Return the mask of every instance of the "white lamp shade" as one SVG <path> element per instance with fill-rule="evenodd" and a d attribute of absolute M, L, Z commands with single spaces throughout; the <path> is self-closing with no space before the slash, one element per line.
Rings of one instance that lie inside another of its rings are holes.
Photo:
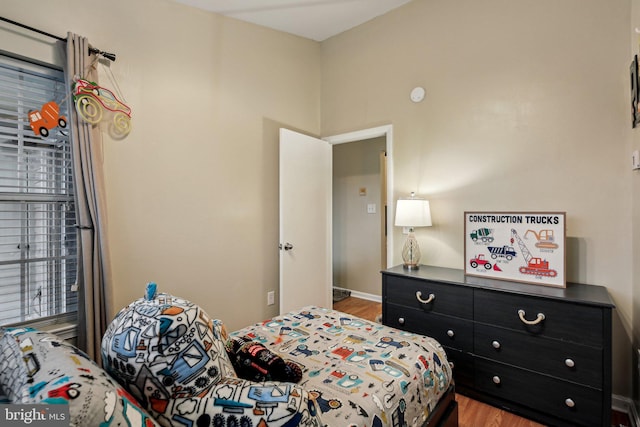
<path fill-rule="evenodd" d="M 418 227 L 431 226 L 432 224 L 429 201 L 421 199 L 402 199 L 397 201 L 395 216 L 395 226 L 410 227 Z"/>

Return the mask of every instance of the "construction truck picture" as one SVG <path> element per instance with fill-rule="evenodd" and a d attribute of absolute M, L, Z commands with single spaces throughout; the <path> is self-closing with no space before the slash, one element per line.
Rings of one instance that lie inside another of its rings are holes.
<path fill-rule="evenodd" d="M 557 277 L 557 271 L 549 268 L 549 262 L 538 257 L 533 256 L 515 229 L 511 229 L 512 239 L 513 240 L 517 241 L 519 247 L 523 257 L 527 265 L 519 267 L 519 272 L 523 274 L 527 274 L 546 277 Z"/>
<path fill-rule="evenodd" d="M 566 287 L 566 212 L 468 211 L 464 213 L 464 275 L 545 286 Z"/>

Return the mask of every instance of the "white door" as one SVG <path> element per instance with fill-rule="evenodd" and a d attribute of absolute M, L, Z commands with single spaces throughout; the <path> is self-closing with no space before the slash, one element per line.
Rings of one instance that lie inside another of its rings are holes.
<path fill-rule="evenodd" d="M 280 283 L 279 298 L 280 314 L 301 308 L 306 305 L 314 305 L 331 308 L 332 304 L 331 240 L 332 150 L 330 143 L 285 129 L 280 129 L 279 180 L 280 256 Z"/>

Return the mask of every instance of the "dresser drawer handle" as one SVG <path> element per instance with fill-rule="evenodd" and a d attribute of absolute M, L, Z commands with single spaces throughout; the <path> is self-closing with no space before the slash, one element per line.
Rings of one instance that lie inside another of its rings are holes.
<path fill-rule="evenodd" d="M 435 298 L 435 294 L 431 293 L 428 298 L 427 300 L 422 299 L 422 295 L 421 291 L 417 291 L 416 293 L 416 297 L 418 301 L 424 304 L 428 304 L 432 302 Z"/>
<path fill-rule="evenodd" d="M 495 340 L 492 343 L 493 348 L 497 350 L 498 349 L 500 349 L 501 345 L 499 341 Z"/>
<path fill-rule="evenodd" d="M 571 408 L 575 407 L 575 403 L 571 398 L 567 398 L 566 400 L 565 398 L 565 403 L 567 407 Z"/>
<path fill-rule="evenodd" d="M 400 325 L 404 325 L 405 323 L 405 319 L 402 317 L 401 316 L 398 320 L 398 322 Z"/>
<path fill-rule="evenodd" d="M 454 331 L 450 329 L 451 330 L 447 330 L 447 333 L 446 331 L 448 337 L 453 338 L 455 335 Z"/>
<path fill-rule="evenodd" d="M 570 368 L 571 368 L 575 367 L 575 363 L 572 359 L 568 358 L 565 361 L 565 365 Z"/>
<path fill-rule="evenodd" d="M 502 382 L 501 381 L 500 377 L 496 375 L 497 376 L 493 376 L 492 381 L 497 385 L 498 385 Z"/>
<path fill-rule="evenodd" d="M 525 317 L 526 314 L 525 310 L 521 309 L 518 312 L 519 317 L 522 322 L 527 325 L 536 325 L 540 323 L 544 320 L 545 320 L 545 315 L 542 313 L 538 313 L 536 319 L 534 320 L 527 320 Z"/>

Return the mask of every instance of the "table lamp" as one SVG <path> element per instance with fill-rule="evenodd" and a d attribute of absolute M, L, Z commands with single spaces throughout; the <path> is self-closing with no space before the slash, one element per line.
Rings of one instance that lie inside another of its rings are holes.
<path fill-rule="evenodd" d="M 417 239 L 415 238 L 414 231 L 414 227 L 423 227 L 432 225 L 430 210 L 429 201 L 415 197 L 415 193 L 412 192 L 410 199 L 400 199 L 397 201 L 395 217 L 395 226 L 409 227 L 409 232 L 402 251 L 403 267 L 409 270 L 415 270 L 419 269 L 419 261 L 421 255 Z"/>

